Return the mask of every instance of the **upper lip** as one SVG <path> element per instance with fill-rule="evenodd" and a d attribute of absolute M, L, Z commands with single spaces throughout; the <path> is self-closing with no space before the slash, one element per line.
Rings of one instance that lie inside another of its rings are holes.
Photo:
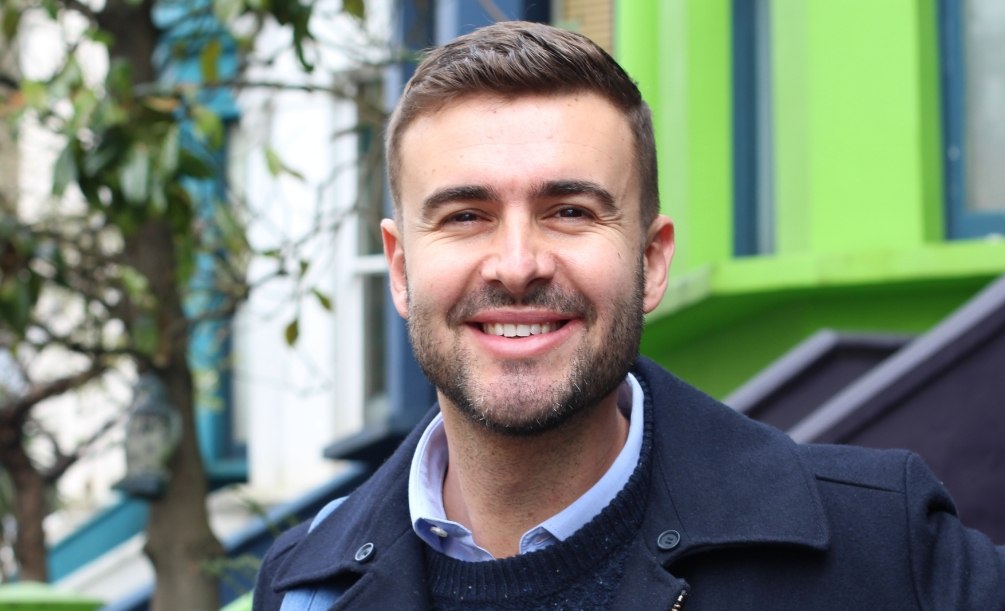
<path fill-rule="evenodd" d="M 494 323 L 529 324 L 539 324 L 556 323 L 576 318 L 575 314 L 535 310 L 520 310 L 493 310 L 481 312 L 465 320 L 470 324 L 490 324 Z"/>

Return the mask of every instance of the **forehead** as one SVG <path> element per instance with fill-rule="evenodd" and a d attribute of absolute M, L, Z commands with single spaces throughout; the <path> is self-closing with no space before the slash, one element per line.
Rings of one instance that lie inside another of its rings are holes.
<path fill-rule="evenodd" d="M 625 190 L 636 183 L 632 131 L 625 115 L 600 95 L 589 93 L 559 95 L 506 97 L 491 95 L 469 96 L 452 101 L 435 111 L 417 117 L 401 136 L 399 156 L 402 206 L 406 209 L 431 191 L 449 183 L 489 185 L 501 192 L 514 192 L 522 186 L 553 180 L 592 180 L 623 196 L 630 196 Z"/>

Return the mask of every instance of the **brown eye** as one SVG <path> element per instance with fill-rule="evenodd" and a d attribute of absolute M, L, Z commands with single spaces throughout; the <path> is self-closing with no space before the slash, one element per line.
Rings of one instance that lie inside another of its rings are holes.
<path fill-rule="evenodd" d="M 556 214 L 559 218 L 582 218 L 586 216 L 586 213 L 582 209 L 574 207 L 565 207 L 558 210 Z"/>
<path fill-rule="evenodd" d="M 469 223 L 477 221 L 479 217 L 475 213 L 466 211 L 451 215 L 446 220 L 447 223 Z"/>

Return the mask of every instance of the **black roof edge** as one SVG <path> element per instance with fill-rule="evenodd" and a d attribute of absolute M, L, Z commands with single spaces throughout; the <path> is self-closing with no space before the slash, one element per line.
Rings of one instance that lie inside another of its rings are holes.
<path fill-rule="evenodd" d="M 892 333 L 840 332 L 827 328 L 816 332 L 780 357 L 759 373 L 731 393 L 722 401 L 740 413 L 746 413 L 754 409 L 763 401 L 812 367 L 813 365 L 839 347 L 857 347 L 886 349 L 892 352 L 900 349 L 912 339 L 910 335 Z"/>
<path fill-rule="evenodd" d="M 953 364 L 983 342 L 1005 324 L 1005 274 L 991 283 L 936 326 L 878 365 L 832 398 L 790 429 L 789 436 L 800 442 L 823 441 L 839 441 L 857 430 L 885 409 L 928 380 L 937 372 Z"/>

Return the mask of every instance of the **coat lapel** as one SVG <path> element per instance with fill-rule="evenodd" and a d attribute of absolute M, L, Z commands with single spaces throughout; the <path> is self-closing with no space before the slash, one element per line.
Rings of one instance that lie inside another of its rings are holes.
<path fill-rule="evenodd" d="M 348 497 L 343 504 L 291 550 L 278 568 L 272 584 L 277 591 L 334 583 L 345 586 L 344 594 L 335 608 L 342 608 L 346 605 L 363 608 L 416 609 L 429 608 L 425 579 L 422 543 L 412 530 L 408 505 L 407 482 L 411 458 L 421 433 L 436 412 L 434 408 L 418 425 L 387 462 L 368 480 Z M 372 600 L 374 606 L 363 606 L 362 602 Z M 371 550 L 368 554 L 361 553 L 365 545 Z"/>
<path fill-rule="evenodd" d="M 681 555 L 713 547 L 759 543 L 800 545 L 825 550 L 829 540 L 827 521 L 815 479 L 803 462 L 796 444 L 781 432 L 748 419 L 668 374 L 648 360 L 640 359 L 637 372 L 653 405 L 654 431 L 654 455 L 649 507 L 641 535 L 653 553 L 665 566 Z M 659 535 L 668 530 L 676 530 L 680 536 L 679 542 L 668 550 L 658 546 Z"/>

